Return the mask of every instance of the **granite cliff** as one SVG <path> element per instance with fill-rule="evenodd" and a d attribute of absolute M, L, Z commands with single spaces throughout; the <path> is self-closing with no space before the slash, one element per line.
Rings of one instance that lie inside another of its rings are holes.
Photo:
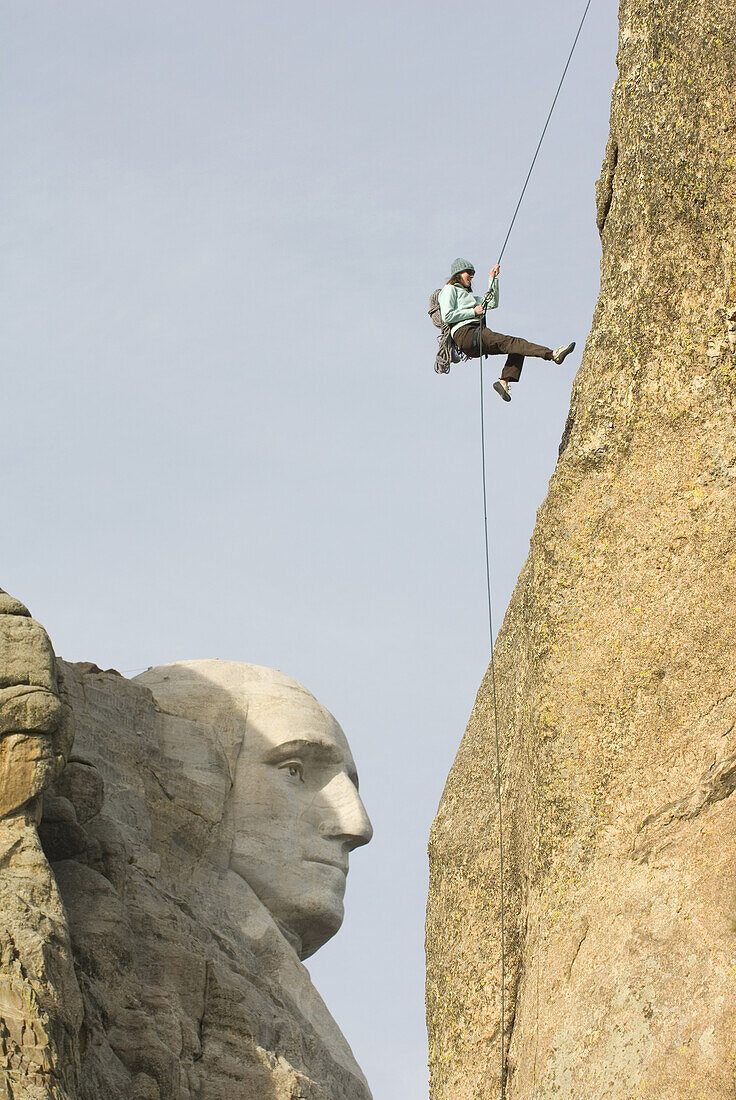
<path fill-rule="evenodd" d="M 68 698 L 61 685 L 57 663 L 47 635 L 22 603 L 0 590 L 0 889 L 0 1096 L 4 1100 L 66 1100 L 75 1094 L 79 1071 L 79 1056 L 76 1039 L 83 1016 L 82 999 L 76 979 L 66 916 L 57 883 L 42 849 L 38 833 L 44 791 L 63 769 L 73 742 L 73 721 Z"/>
<path fill-rule="evenodd" d="M 560 447 L 560 457 L 495 649 L 502 745 L 502 804 L 507 848 L 506 1091 L 507 1100 L 656 1100 L 730 1100 L 734 1097 L 736 901 L 736 159 L 736 9 L 730 0 L 621 0 L 617 83 L 613 91 L 610 135 L 595 198 L 603 251 L 600 294 Z M 427 998 L 432 1100 L 489 1100 L 499 1096 L 499 876 L 490 677 L 485 676 L 429 838 L 431 878 L 427 920 Z"/>

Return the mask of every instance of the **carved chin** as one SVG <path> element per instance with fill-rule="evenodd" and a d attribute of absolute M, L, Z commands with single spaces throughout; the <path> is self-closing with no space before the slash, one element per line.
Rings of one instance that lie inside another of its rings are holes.
<path fill-rule="evenodd" d="M 289 938 L 297 942 L 296 948 L 300 958 L 304 959 L 313 954 L 340 930 L 344 917 L 345 877 L 333 868 L 326 868 L 332 880 L 315 883 L 311 876 L 309 884 L 304 883 L 299 893 L 280 905 L 268 906 L 277 920 L 290 934 Z"/>
<path fill-rule="evenodd" d="M 302 930 L 299 936 L 300 945 L 297 951 L 301 959 L 306 959 L 314 953 L 338 932 L 343 922 L 344 912 L 342 900 L 328 911 L 324 906 L 317 912 L 302 913 L 294 923 Z"/>
<path fill-rule="evenodd" d="M 230 867 L 245 880 L 303 959 L 311 955 L 338 931 L 343 921 L 346 875 L 342 869 L 328 863 L 306 860 L 291 863 L 265 860 L 262 855 L 242 850 L 233 854 Z"/>

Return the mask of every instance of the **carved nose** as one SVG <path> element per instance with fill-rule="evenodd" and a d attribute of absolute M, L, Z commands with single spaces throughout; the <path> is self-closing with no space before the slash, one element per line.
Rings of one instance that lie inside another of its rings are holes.
<path fill-rule="evenodd" d="M 338 773 L 325 788 L 325 815 L 318 829 L 322 835 L 345 841 L 350 851 L 369 842 L 373 834 L 373 828 L 361 799 L 353 783 L 345 773 Z"/>

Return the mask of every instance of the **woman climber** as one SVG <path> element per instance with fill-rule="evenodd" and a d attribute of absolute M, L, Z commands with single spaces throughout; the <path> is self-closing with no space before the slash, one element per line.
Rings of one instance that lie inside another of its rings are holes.
<path fill-rule="evenodd" d="M 511 400 L 509 384 L 519 381 L 525 356 L 537 357 L 560 364 L 575 349 L 575 341 L 555 350 L 531 343 L 523 339 L 493 332 L 485 326 L 485 310 L 496 308 L 499 302 L 499 278 L 500 265 L 496 264 L 490 273 L 488 293 L 485 300 L 472 294 L 472 278 L 475 273 L 473 265 L 462 257 L 453 261 L 449 280 L 440 292 L 438 299 L 443 322 L 451 327 L 452 340 L 467 357 L 479 357 L 481 353 L 479 344 L 482 339 L 482 355 L 507 354 L 507 359 L 500 377 L 493 385 L 494 390 L 507 402 Z"/>

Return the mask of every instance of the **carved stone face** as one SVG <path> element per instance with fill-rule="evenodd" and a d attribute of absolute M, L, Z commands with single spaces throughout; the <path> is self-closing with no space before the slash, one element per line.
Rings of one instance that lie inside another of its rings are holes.
<path fill-rule="evenodd" d="M 248 731 L 238 760 L 232 797 L 235 834 L 230 865 L 249 885 L 289 936 L 297 940 L 297 951 L 303 959 L 309 956 L 338 931 L 344 916 L 343 902 L 350 851 L 370 840 L 373 831 L 358 792 L 355 766 L 344 733 L 331 715 L 308 692 L 277 689 L 271 697 L 253 702 L 248 711 Z"/>
<path fill-rule="evenodd" d="M 214 814 L 212 799 L 221 798 L 223 864 L 242 877 L 267 909 L 303 959 L 311 955 L 338 931 L 344 916 L 343 904 L 350 851 L 370 840 L 373 831 L 358 792 L 356 769 L 344 733 L 331 714 L 299 683 L 274 670 L 237 662 L 207 660 L 180 662 L 152 669 L 135 679 L 150 688 L 163 714 L 162 736 L 167 737 L 166 756 L 179 760 L 193 806 L 200 791 L 199 811 L 205 816 Z"/>

